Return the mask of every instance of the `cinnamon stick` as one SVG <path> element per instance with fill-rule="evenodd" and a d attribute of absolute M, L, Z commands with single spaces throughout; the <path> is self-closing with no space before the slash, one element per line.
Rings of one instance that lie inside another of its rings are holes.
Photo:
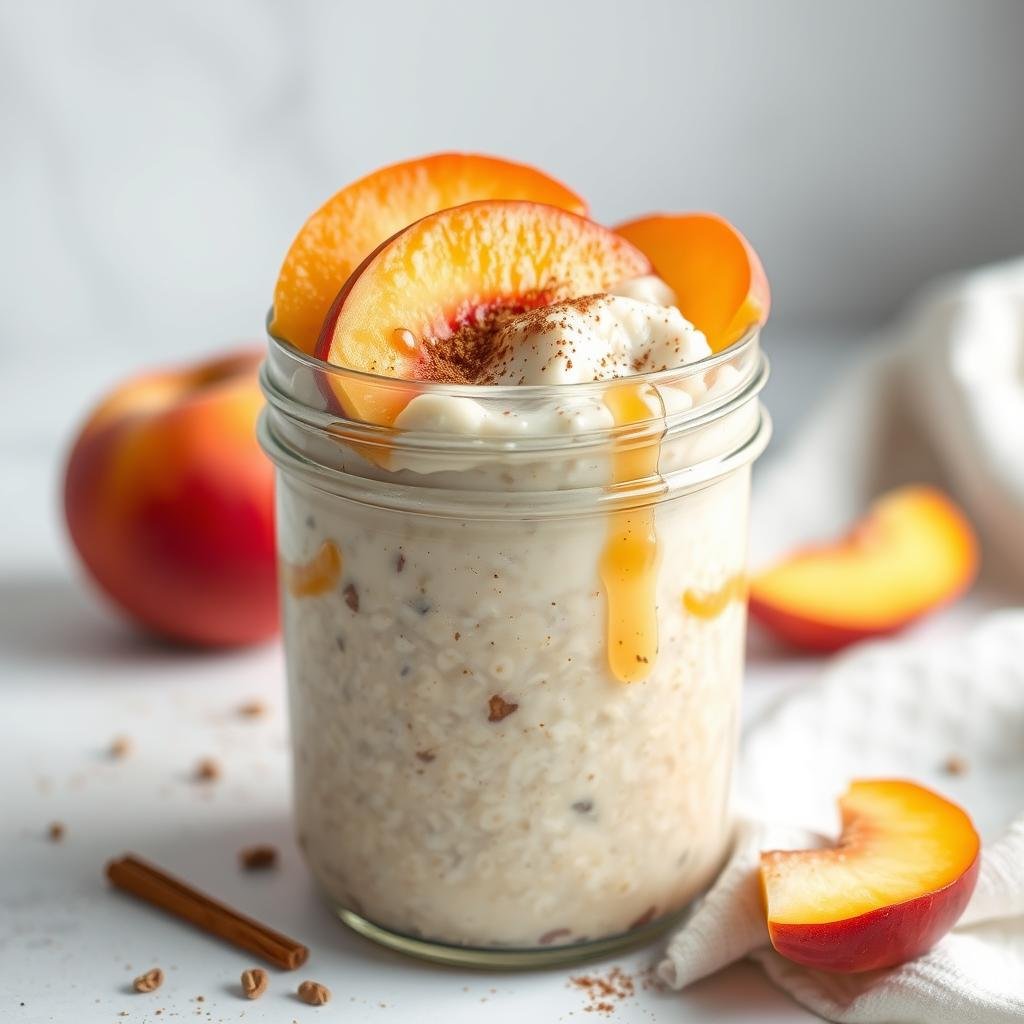
<path fill-rule="evenodd" d="M 296 969 L 308 959 L 308 947 L 244 915 L 131 853 L 110 861 L 106 869 L 107 876 L 113 885 L 196 926 L 201 929 L 258 956 L 283 969 Z"/>

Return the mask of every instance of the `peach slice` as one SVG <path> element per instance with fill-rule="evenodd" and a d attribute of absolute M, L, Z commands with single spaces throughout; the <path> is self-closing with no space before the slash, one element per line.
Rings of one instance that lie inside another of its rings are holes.
<path fill-rule="evenodd" d="M 749 612 L 763 624 L 794 645 L 816 651 L 833 651 L 861 639 L 893 633 L 927 612 L 955 598 L 969 587 L 977 572 L 978 549 L 973 530 L 961 511 L 942 493 L 930 487 L 914 485 L 891 491 L 873 504 L 866 517 L 840 541 L 799 551 L 751 580 Z"/>
<path fill-rule="evenodd" d="M 686 318 L 704 333 L 713 351 L 719 351 L 738 340 L 753 326 L 766 322 L 770 308 L 770 290 L 760 259 L 745 238 L 727 220 L 709 213 L 651 215 L 619 225 L 615 230 L 645 253 L 654 265 L 655 271 L 675 292 L 679 309 Z"/>
<path fill-rule="evenodd" d="M 475 154 L 443 153 L 387 166 L 351 184 L 334 195 L 308 219 L 293 242 L 284 261 L 275 287 L 272 332 L 309 354 L 313 352 L 325 316 L 333 300 L 353 270 L 379 244 L 413 222 L 433 212 L 475 200 L 496 198 L 532 200 L 558 206 L 579 214 L 587 213 L 586 203 L 562 184 L 534 168 L 502 159 Z"/>
<path fill-rule="evenodd" d="M 781 956 L 819 970 L 852 973 L 890 967 L 919 956 L 931 948 L 959 919 L 973 892 L 980 865 L 980 841 L 969 817 L 961 808 L 922 786 L 901 780 L 862 780 L 853 782 L 839 802 L 843 830 L 837 845 L 829 849 L 762 852 L 760 873 L 771 942 Z"/>
<path fill-rule="evenodd" d="M 353 273 L 329 312 L 316 351 L 318 357 L 333 364 L 399 380 L 478 383 L 494 326 L 509 314 L 605 290 L 624 279 L 650 273 L 650 263 L 640 251 L 615 233 L 582 217 L 550 205 L 521 201 L 494 200 L 470 203 L 427 216 L 384 243 Z M 326 382 L 347 414 L 374 423 L 390 424 L 413 392 L 408 386 L 384 389 L 371 382 L 340 381 L 337 376 Z"/>

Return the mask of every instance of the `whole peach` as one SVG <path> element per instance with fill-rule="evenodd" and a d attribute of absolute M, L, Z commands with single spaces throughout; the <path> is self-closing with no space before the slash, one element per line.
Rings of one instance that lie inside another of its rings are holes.
<path fill-rule="evenodd" d="M 147 628 L 168 638 L 201 645 L 241 645 L 269 638 L 278 628 L 273 511 L 273 468 L 257 444 L 255 428 L 262 401 L 257 375 L 261 352 L 246 349 L 195 365 L 151 373 L 124 382 L 102 401 L 85 423 L 71 451 L 65 478 L 65 511 L 71 537 L 84 565 L 98 585 L 129 616 Z"/>

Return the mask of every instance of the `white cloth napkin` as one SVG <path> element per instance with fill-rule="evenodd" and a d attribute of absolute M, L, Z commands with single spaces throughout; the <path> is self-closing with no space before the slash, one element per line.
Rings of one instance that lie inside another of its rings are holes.
<path fill-rule="evenodd" d="M 677 989 L 751 954 L 776 983 L 804 1005 L 830 1020 L 849 1022 L 1019 1022 L 1024 1019 L 1024 812 L 1024 615 L 1024 610 L 996 613 L 969 635 L 942 643 L 915 641 L 866 645 L 836 662 L 823 678 L 779 706 L 747 735 L 740 778 L 741 808 L 746 810 L 731 860 L 700 906 L 671 940 L 658 973 Z M 780 957 L 771 949 L 761 907 L 757 876 L 758 855 L 761 849 L 810 847 L 839 832 L 835 800 L 852 776 L 904 776 L 921 780 L 970 808 L 986 841 L 977 889 L 958 927 L 925 957 L 892 970 L 842 976 L 807 970 Z M 965 759 L 963 775 L 949 775 L 942 766 L 950 755 Z"/>
<path fill-rule="evenodd" d="M 707 896 L 669 943 L 658 973 L 669 984 L 679 989 L 746 955 L 756 959 L 774 982 L 823 1018 L 844 1022 L 1024 1022 L 1024 610 L 994 613 L 968 635 L 865 644 L 835 661 L 820 680 L 791 697 L 748 732 L 744 742 L 739 789 L 742 820 L 733 857 Z M 928 480 L 946 487 L 963 504 L 981 533 L 989 586 L 1020 594 L 1024 580 L 1024 260 L 983 270 L 932 289 L 831 396 L 791 448 L 756 481 L 752 532 L 755 563 L 813 538 L 838 535 L 878 492 L 901 483 Z M 757 867 L 760 849 L 814 846 L 839 832 L 835 800 L 851 777 L 903 776 L 924 781 L 969 808 L 985 840 L 978 887 L 960 923 L 933 951 L 916 961 L 890 970 L 843 976 L 807 970 L 780 957 L 770 947 L 758 890 Z M 963 775 L 944 773 L 941 765 L 951 755 L 965 760 Z"/>
<path fill-rule="evenodd" d="M 933 482 L 948 489 L 964 507 L 981 534 L 986 562 L 999 582 L 1024 595 L 1024 263 L 1024 258 L 936 284 L 912 305 L 907 315 L 880 336 L 865 358 L 825 398 L 790 447 L 755 476 L 752 552 L 755 565 L 812 538 L 834 536 L 864 509 L 869 499 L 886 488 L 909 482 Z"/>

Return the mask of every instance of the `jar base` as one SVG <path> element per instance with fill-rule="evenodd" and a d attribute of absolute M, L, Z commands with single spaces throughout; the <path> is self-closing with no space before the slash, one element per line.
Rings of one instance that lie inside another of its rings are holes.
<path fill-rule="evenodd" d="M 548 948 L 475 947 L 451 945 L 406 935 L 385 928 L 342 906 L 334 905 L 335 912 L 346 926 L 361 936 L 380 945 L 417 959 L 453 966 L 492 970 L 522 970 L 580 963 L 595 959 L 639 945 L 662 934 L 686 915 L 687 907 L 665 915 L 647 925 L 622 934 L 602 939 Z"/>

